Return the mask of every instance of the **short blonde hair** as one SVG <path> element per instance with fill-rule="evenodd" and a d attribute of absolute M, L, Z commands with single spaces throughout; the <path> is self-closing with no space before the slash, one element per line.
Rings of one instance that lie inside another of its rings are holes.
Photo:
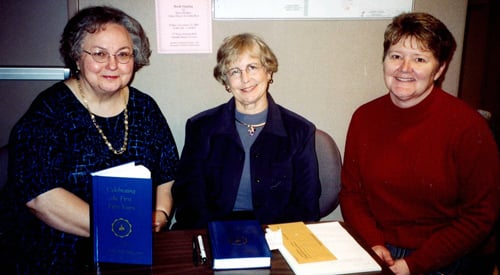
<path fill-rule="evenodd" d="M 217 53 L 217 65 L 214 67 L 213 74 L 216 80 L 222 84 L 227 86 L 227 80 L 226 73 L 232 63 L 236 62 L 240 55 L 247 51 L 253 57 L 259 58 L 263 66 L 267 72 L 275 73 L 278 69 L 278 62 L 276 56 L 267 44 L 259 37 L 253 34 L 247 33 L 240 34 L 234 35 L 225 38 Z"/>

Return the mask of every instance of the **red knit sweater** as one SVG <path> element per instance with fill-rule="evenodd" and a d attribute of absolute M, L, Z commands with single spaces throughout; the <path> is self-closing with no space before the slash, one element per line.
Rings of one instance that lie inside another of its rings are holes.
<path fill-rule="evenodd" d="M 404 248 L 417 249 L 414 253 L 405 259 L 412 273 L 428 272 L 444 266 L 473 251 L 492 252 L 494 245 L 490 235 L 499 212 L 500 190 L 500 168 L 498 152 L 495 142 L 486 122 L 477 112 L 455 97 L 435 88 L 430 95 L 416 106 L 405 109 L 398 108 L 391 101 L 388 94 L 362 106 L 354 113 L 348 131 L 342 172 L 341 209 L 346 223 L 350 226 L 371 246 L 387 243 Z"/>

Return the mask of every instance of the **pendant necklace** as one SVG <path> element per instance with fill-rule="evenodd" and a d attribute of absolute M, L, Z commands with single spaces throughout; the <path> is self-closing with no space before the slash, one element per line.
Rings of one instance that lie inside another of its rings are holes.
<path fill-rule="evenodd" d="M 125 101 L 124 118 L 124 142 L 122 146 L 119 150 L 114 149 L 112 145 L 109 141 L 107 137 L 104 133 L 100 126 L 97 123 L 95 116 L 90 110 L 88 102 L 84 95 L 83 90 L 81 86 L 80 81 L 77 81 L 80 95 L 81 96 L 84 103 L 85 108 L 86 108 L 95 127 L 101 136 L 105 143 L 109 149 L 111 151 L 116 155 L 120 155 L 124 153 L 126 151 L 128 142 L 128 114 L 127 105 Z"/>
<path fill-rule="evenodd" d="M 249 124 L 242 122 L 239 120 L 235 118 L 235 121 L 241 125 L 246 126 L 248 130 L 249 135 L 252 136 L 256 133 L 255 132 L 256 128 L 262 127 L 267 123 L 265 122 L 257 124 Z"/>

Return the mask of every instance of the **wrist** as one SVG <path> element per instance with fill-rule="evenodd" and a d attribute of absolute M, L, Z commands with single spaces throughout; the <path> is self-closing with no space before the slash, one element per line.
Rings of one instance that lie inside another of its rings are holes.
<path fill-rule="evenodd" d="M 162 213 L 163 213 L 163 214 L 165 217 L 167 224 L 170 220 L 170 217 L 166 211 L 161 209 L 158 209 L 154 210 Z"/>

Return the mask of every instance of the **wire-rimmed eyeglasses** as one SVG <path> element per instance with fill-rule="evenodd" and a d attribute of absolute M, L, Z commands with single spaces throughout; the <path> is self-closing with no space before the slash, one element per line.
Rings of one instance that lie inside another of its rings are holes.
<path fill-rule="evenodd" d="M 241 79 L 241 78 L 243 71 L 242 69 L 236 67 L 227 70 L 226 75 L 229 78 L 233 80 L 237 80 Z M 263 68 L 264 67 L 260 64 L 252 63 L 253 64 L 248 64 L 244 69 L 247 74 L 251 76 L 256 74 L 259 70 Z"/>
<path fill-rule="evenodd" d="M 118 52 L 114 54 L 111 54 L 107 51 L 103 49 L 98 48 L 94 48 L 89 51 L 85 50 L 83 50 L 83 52 L 89 54 L 95 62 L 102 63 L 108 62 L 111 56 L 113 56 L 116 58 L 117 62 L 123 64 L 127 64 L 131 59 L 134 55 L 133 53 L 128 50 L 123 50 Z"/>

